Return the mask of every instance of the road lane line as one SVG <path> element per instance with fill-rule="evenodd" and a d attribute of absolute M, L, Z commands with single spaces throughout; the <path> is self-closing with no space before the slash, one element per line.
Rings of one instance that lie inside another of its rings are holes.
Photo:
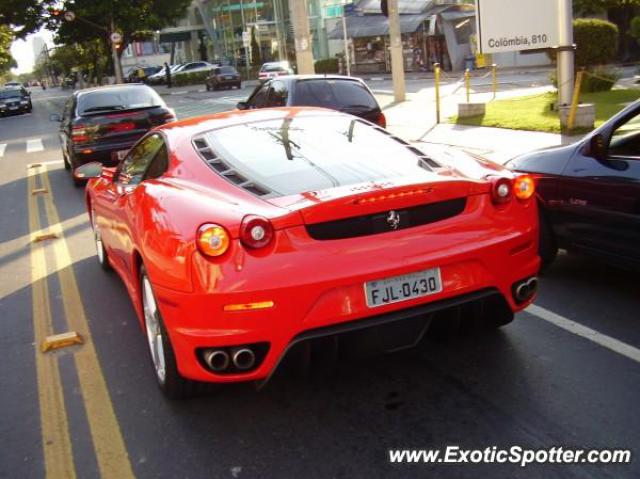
<path fill-rule="evenodd" d="M 8 144 L 0 144 L 0 157 L 1 159 L 4 155 L 7 145 Z"/>
<path fill-rule="evenodd" d="M 41 138 L 35 138 L 37 139 L 33 139 L 27 140 L 26 147 L 26 153 L 33 153 L 37 152 L 44 151 L 44 148 L 43 143 Z"/>
<path fill-rule="evenodd" d="M 63 230 L 61 221 L 51 193 L 44 198 L 47 217 L 51 231 L 60 237 L 53 244 L 56 267 L 58 274 L 66 319 L 70 329 L 78 332 L 85 338 L 85 344 L 74 355 L 78 376 L 101 477 L 125 479 L 134 477 L 127 450 L 121 432 L 90 331 L 73 268 L 73 264 Z M 42 172 L 43 187 L 52 191 L 45 165 Z"/>
<path fill-rule="evenodd" d="M 39 345 L 53 330 L 47 280 L 48 274 L 45 253 L 45 244 L 31 242 L 31 263 L 32 309 L 35 345 L 35 358 L 38 388 L 42 442 L 46 475 L 50 478 L 76 478 L 71 441 L 69 433 L 67 416 L 57 356 L 40 353 Z M 38 233 L 41 229 L 38 208 L 38 199 L 28 193 L 28 208 L 29 224 L 31 235 Z M 35 172 L 32 168 L 29 172 L 28 180 L 29 192 L 35 185 Z"/>
<path fill-rule="evenodd" d="M 541 319 L 551 323 L 571 333 L 589 340 L 595 343 L 619 354 L 640 363 L 640 350 L 630 345 L 573 321 L 534 304 L 533 304 L 524 309 L 529 313 Z"/>

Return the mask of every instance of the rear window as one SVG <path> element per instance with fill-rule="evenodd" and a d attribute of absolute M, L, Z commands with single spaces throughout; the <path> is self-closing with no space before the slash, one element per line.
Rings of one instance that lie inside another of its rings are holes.
<path fill-rule="evenodd" d="M 286 70 L 284 66 L 280 64 L 265 64 L 261 69 L 261 71 L 270 72 Z"/>
<path fill-rule="evenodd" d="M 164 102 L 154 90 L 146 87 L 133 87 L 131 88 L 125 88 L 85 93 L 79 96 L 77 109 L 78 115 L 104 112 L 105 111 L 115 111 L 164 106 Z"/>
<path fill-rule="evenodd" d="M 230 66 L 224 66 L 219 68 L 219 72 L 222 74 L 235 74 L 236 72 L 235 68 Z"/>
<path fill-rule="evenodd" d="M 366 88 L 358 82 L 350 80 L 315 79 L 311 80 L 302 80 L 297 82 L 295 92 L 294 104 L 304 106 L 315 106 L 328 108 L 338 110 L 345 107 L 358 107 L 364 109 L 377 109 L 378 107 L 376 100 Z"/>
<path fill-rule="evenodd" d="M 388 134 L 359 119 L 345 115 L 302 112 L 287 118 L 236 125 L 211 131 L 195 139 L 194 143 L 215 170 L 222 171 L 226 177 L 232 170 L 234 177 L 244 178 L 259 186 L 272 196 L 281 196 L 342 186 L 408 176 L 417 181 L 428 181 L 432 174 L 430 169 L 407 146 Z"/>

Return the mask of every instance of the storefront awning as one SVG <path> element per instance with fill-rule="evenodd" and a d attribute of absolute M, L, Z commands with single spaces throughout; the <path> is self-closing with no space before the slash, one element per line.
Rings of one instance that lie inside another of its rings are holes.
<path fill-rule="evenodd" d="M 468 11 L 463 11 L 443 12 L 440 14 L 444 21 L 453 21 L 468 18 L 475 17 L 475 10 Z"/>
<path fill-rule="evenodd" d="M 389 34 L 388 19 L 382 15 L 366 15 L 364 16 L 354 16 L 346 17 L 347 31 L 347 37 L 355 38 L 384 36 Z M 422 23 L 429 15 L 427 14 L 420 14 L 418 15 L 400 15 L 400 28 L 402 33 L 412 33 L 416 32 Z M 343 30 L 341 22 L 337 22 L 336 27 L 328 34 L 328 38 L 335 40 L 343 38 Z"/>

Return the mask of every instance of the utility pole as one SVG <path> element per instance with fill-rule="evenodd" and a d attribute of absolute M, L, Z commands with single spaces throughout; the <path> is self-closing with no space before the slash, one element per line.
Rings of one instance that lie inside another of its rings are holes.
<path fill-rule="evenodd" d="M 348 39 L 347 35 L 346 16 L 346 5 L 343 4 L 342 9 L 343 7 L 342 18 L 343 37 L 344 45 L 344 60 L 345 58 L 347 76 L 351 76 L 350 58 L 349 49 Z"/>
<path fill-rule="evenodd" d="M 559 0 L 559 7 L 558 15 L 559 27 L 559 45 L 557 57 L 558 97 L 558 106 L 569 105 L 572 101 L 574 77 L 573 21 L 572 0 Z"/>
<path fill-rule="evenodd" d="M 114 69 L 115 78 L 117 84 L 123 83 L 123 76 L 122 69 L 118 52 L 118 48 L 120 44 L 120 41 L 114 41 L 118 38 L 116 35 L 116 30 L 115 25 L 113 19 L 111 19 L 110 29 L 111 33 L 110 42 L 111 40 Z"/>
<path fill-rule="evenodd" d="M 391 60 L 392 74 L 394 93 L 394 98 L 396 102 L 401 102 L 405 100 L 406 95 L 405 86 L 404 63 L 399 14 L 398 4 L 398 0 L 388 0 L 389 25 L 389 29 L 391 48 Z"/>
<path fill-rule="evenodd" d="M 308 11 L 307 0 L 297 0 L 289 2 L 290 16 L 293 26 L 295 41 L 295 45 L 298 74 L 314 74 L 315 70 L 312 50 L 311 47 L 311 37 L 308 18 Z"/>

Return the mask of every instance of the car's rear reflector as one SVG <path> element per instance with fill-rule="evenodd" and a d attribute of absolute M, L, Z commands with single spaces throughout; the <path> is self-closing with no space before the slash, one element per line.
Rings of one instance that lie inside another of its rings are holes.
<path fill-rule="evenodd" d="M 270 300 L 264 301 L 251 303 L 237 304 L 231 304 L 225 305 L 223 309 L 228 312 L 253 310 L 266 309 L 274 307 L 274 302 Z"/>

